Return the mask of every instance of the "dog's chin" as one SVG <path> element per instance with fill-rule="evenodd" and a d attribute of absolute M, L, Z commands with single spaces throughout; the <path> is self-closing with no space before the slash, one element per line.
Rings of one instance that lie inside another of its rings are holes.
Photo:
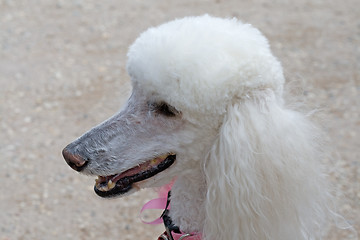
<path fill-rule="evenodd" d="M 170 167 L 174 163 L 176 159 L 176 154 L 165 154 L 136 166 L 121 173 L 113 175 L 107 176 L 98 176 L 94 188 L 95 193 L 99 196 L 104 198 L 117 197 L 128 195 L 136 191 L 140 188 L 138 184 L 140 182 L 150 178 L 156 175 Z"/>

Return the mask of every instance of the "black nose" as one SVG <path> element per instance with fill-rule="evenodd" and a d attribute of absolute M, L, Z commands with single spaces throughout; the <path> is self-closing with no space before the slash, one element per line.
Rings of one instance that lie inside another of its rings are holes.
<path fill-rule="evenodd" d="M 68 165 L 73 169 L 79 172 L 83 169 L 84 169 L 88 162 L 80 156 L 76 154 L 73 154 L 66 149 L 68 148 L 64 148 L 62 152 L 64 158 Z"/>

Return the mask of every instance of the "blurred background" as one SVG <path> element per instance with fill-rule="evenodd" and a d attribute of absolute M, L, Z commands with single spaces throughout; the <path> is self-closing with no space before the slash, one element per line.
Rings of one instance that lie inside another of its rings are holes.
<path fill-rule="evenodd" d="M 209 14 L 221 17 L 236 17 L 257 27 L 268 37 L 274 53 L 283 64 L 287 80 L 299 82 L 303 89 L 300 93 L 312 107 L 321 109 L 322 124 L 331 143 L 330 149 L 333 160 L 326 161 L 331 172 L 330 178 L 337 189 L 337 210 L 355 228 L 348 230 L 343 230 L 332 225 L 327 226 L 329 232 L 324 239 L 357 239 L 354 230 L 360 232 L 360 18 L 359 0 L 306 0 L 302 1 L 282 0 L 240 0 L 176 0 L 172 1 L 110 0 L 99 1 L 91 0 L 36 0 L 0 0 L 0 179 L 1 183 L 0 202 L 0 240 L 31 239 L 87 239 L 156 239 L 163 230 L 162 226 L 150 226 L 142 224 L 138 217 L 141 206 L 156 195 L 148 189 L 122 199 L 103 200 L 93 193 L 94 177 L 88 177 L 78 174 L 67 166 L 61 155 L 63 147 L 90 128 L 114 114 L 126 100 L 132 90 L 125 70 L 127 49 L 140 33 L 150 27 L 183 16 Z"/>

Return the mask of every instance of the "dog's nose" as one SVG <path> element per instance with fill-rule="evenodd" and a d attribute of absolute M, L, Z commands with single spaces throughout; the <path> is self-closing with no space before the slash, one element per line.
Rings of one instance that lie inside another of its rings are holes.
<path fill-rule="evenodd" d="M 66 149 L 68 148 L 64 148 L 62 152 L 64 158 L 68 165 L 73 169 L 79 172 L 83 169 L 84 169 L 87 164 L 87 161 L 85 160 L 80 156 L 76 154 L 73 154 Z"/>

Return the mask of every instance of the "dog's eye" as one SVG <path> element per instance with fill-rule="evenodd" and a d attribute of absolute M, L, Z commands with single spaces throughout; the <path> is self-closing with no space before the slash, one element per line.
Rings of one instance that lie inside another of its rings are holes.
<path fill-rule="evenodd" d="M 175 108 L 164 102 L 159 102 L 157 103 L 149 103 L 150 109 L 150 110 L 162 115 L 169 117 L 174 117 L 178 115 L 180 113 Z"/>

